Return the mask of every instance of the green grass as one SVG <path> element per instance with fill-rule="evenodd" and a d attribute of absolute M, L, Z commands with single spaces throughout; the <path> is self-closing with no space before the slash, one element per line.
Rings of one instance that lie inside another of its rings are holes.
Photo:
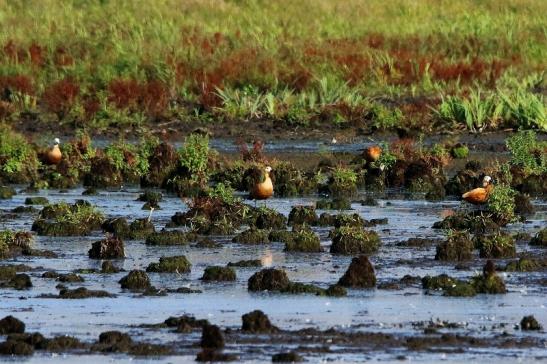
<path fill-rule="evenodd" d="M 506 139 L 506 144 L 511 154 L 510 164 L 523 168 L 526 173 L 540 175 L 543 173 L 547 172 L 547 142 L 538 140 L 536 134 L 532 131 L 522 131 Z"/>
<path fill-rule="evenodd" d="M 282 121 L 291 127 L 324 122 L 341 126 L 372 116 L 372 127 L 379 129 L 390 129 L 403 125 L 429 127 L 440 96 L 444 95 L 441 111 L 443 120 L 461 122 L 471 130 L 497 126 L 488 97 L 498 86 L 521 80 L 535 81 L 543 88 L 546 81 L 534 78 L 538 70 L 545 69 L 547 4 L 542 0 L 425 1 L 395 0 L 390 2 L 349 0 L 344 2 L 324 0 L 280 1 L 244 0 L 180 1 L 46 0 L 0 0 L 0 89 L 9 90 L 0 99 L 0 119 L 15 122 L 29 113 L 37 112 L 43 122 L 102 129 L 114 126 L 139 128 L 164 119 L 190 121 L 272 119 Z M 502 119 L 520 127 L 545 129 L 545 102 L 537 88 L 528 88 L 524 93 L 498 93 L 504 108 Z"/>
<path fill-rule="evenodd" d="M 25 167 L 29 169 L 35 169 L 38 164 L 36 153 L 32 147 L 22 135 L 14 132 L 9 128 L 0 124 L 0 172 L 8 175 L 21 172 Z"/>

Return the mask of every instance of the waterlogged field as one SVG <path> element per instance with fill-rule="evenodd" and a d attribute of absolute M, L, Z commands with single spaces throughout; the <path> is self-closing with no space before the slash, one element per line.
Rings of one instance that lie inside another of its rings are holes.
<path fill-rule="evenodd" d="M 372 188 L 377 179 L 345 190 L 339 186 L 328 193 L 307 192 L 302 196 L 282 196 L 288 185 L 280 165 L 274 182 L 279 196 L 257 203 L 247 199 L 247 193 L 237 191 L 233 197 L 217 186 L 207 197 L 183 199 L 162 189 L 145 189 L 130 183 L 90 190 L 77 186 L 66 189 L 28 190 L 25 185 L 12 185 L 18 193 L 1 203 L 0 225 L 6 231 L 36 231 L 29 249 L 21 242 L 2 260 L 1 317 L 11 315 L 25 323 L 25 333 L 39 332 L 44 337 L 10 333 L 17 325 L 0 322 L 5 341 L 0 347 L 3 353 L 35 353 L 24 359 L 27 363 L 112 360 L 124 362 L 171 362 L 201 360 L 235 360 L 248 363 L 275 360 L 387 361 L 448 362 L 478 361 L 516 362 L 545 361 L 547 356 L 545 331 L 535 325 L 547 324 L 545 278 L 545 237 L 547 202 L 542 194 L 530 198 L 526 214 L 520 202 L 516 211 L 526 216 L 508 223 L 492 212 L 492 204 L 475 214 L 476 208 L 462 204 L 456 196 L 424 199 L 424 193 L 406 188 Z M 328 157 L 344 161 L 360 156 L 357 145 L 336 145 L 331 152 L 319 151 L 310 145 L 304 155 L 289 142 L 272 145 L 270 155 L 254 148 L 255 157 L 274 159 L 284 155 L 313 164 Z M 240 159 L 226 141 L 211 140 L 220 155 L 233 154 L 224 174 Z M 134 270 L 144 271 L 149 280 L 135 285 L 120 282 Z M 450 182 L 470 171 L 469 166 L 448 168 Z M 432 227 L 439 221 L 449 222 L 459 215 L 466 227 Z M 175 268 L 161 264 L 161 257 L 186 256 Z M 55 212 L 60 203 L 76 204 L 76 213 L 68 206 L 59 220 Z M 467 157 L 469 161 L 481 154 L 486 162 L 498 154 L 482 150 Z M 222 272 L 206 274 L 211 266 L 225 267 L 231 262 L 240 264 Z M 84 230 L 73 230 L 74 219 L 83 219 Z M 123 252 L 120 256 L 115 236 L 123 237 Z M 172 239 L 163 229 L 184 232 Z M 97 240 L 102 242 L 100 251 L 89 252 Z M 157 209 L 143 211 L 145 200 Z M 332 230 L 345 238 L 340 246 Z M 488 271 L 488 261 L 495 263 L 495 272 Z M 257 272 L 268 272 L 257 284 Z M 241 318 L 258 309 L 262 314 Z M 502 157 L 514 163 L 514 153 Z M 102 227 L 93 222 L 98 212 Z M 366 240 L 354 238 L 366 231 Z M 535 319 L 522 322 L 523 317 L 532 315 Z M 118 219 L 131 223 L 128 230 Z M 11 356 L 0 356 L 0 360 L 12 361 Z M 339 203 L 335 209 L 322 203 Z M 221 215 L 207 209 L 210 203 Z M 239 220 L 242 207 L 247 215 Z M 97 177 L 104 172 L 91 169 Z M 20 275 L 27 275 L 32 287 Z M 18 267 L 10 274 L 5 268 Z M 162 198 L 150 192 L 163 192 Z M 380 243 L 373 243 L 376 232 Z"/>
<path fill-rule="evenodd" d="M 279 362 L 317 361 L 518 362 L 547 361 L 546 313 L 547 175 L 546 44 L 547 2 L 539 0 L 425 1 L 235 0 L 180 1 L 42 0 L 0 0 L 0 361 L 51 362 L 181 362 L 196 361 Z M 253 201 L 250 196 L 268 196 L 270 185 L 274 190 L 272 199 Z"/>

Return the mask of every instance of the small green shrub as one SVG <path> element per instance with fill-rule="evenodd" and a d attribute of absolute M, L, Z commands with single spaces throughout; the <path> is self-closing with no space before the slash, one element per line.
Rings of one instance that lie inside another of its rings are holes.
<path fill-rule="evenodd" d="M 538 140 L 535 132 L 531 131 L 521 131 L 506 140 L 506 144 L 511 154 L 511 164 L 523 168 L 526 173 L 539 175 L 543 173 L 547 172 L 547 142 L 543 142 Z"/>
<path fill-rule="evenodd" d="M 438 143 L 438 144 L 433 145 L 433 146 L 430 150 L 430 154 L 434 157 L 441 159 L 445 159 L 449 158 L 450 154 L 449 152 L 444 145 Z"/>
<path fill-rule="evenodd" d="M 456 144 L 451 150 L 451 156 L 457 159 L 463 159 L 467 158 L 469 153 L 469 149 L 466 145 L 462 144 Z"/>
<path fill-rule="evenodd" d="M 192 134 L 186 138 L 183 146 L 179 151 L 181 165 L 186 168 L 190 176 L 190 179 L 203 185 L 207 183 L 209 177 L 208 168 L 208 162 L 210 150 L 209 149 L 209 137 L 197 134 Z"/>
<path fill-rule="evenodd" d="M 382 130 L 386 130 L 391 129 L 400 125 L 403 119 L 403 114 L 400 109 L 396 108 L 394 109 L 390 109 L 381 104 L 375 104 L 370 111 L 370 115 L 372 119 L 374 128 Z"/>
<path fill-rule="evenodd" d="M 388 144 L 384 142 L 380 142 L 380 147 L 382 148 L 382 152 L 378 160 L 375 161 L 372 166 L 375 168 L 378 168 L 382 170 L 388 170 L 396 163 L 397 159 L 397 157 L 393 154 L 390 151 Z"/>
<path fill-rule="evenodd" d="M 13 131 L 8 127 L 0 124 L 0 172 L 4 173 L 8 175 L 22 172 L 25 168 L 29 171 L 34 171 L 38 166 L 37 156 L 33 148 L 22 135 Z"/>
<path fill-rule="evenodd" d="M 493 190 L 488 199 L 488 209 L 496 216 L 497 220 L 506 223 L 510 222 L 515 220 L 515 203 L 514 199 L 516 192 L 509 186 L 500 184 L 495 186 Z"/>
<path fill-rule="evenodd" d="M 234 195 L 234 189 L 229 186 L 231 185 L 226 185 L 223 183 L 217 183 L 213 188 L 209 189 L 208 193 L 209 197 L 214 198 L 218 198 L 226 204 L 231 205 L 237 202 L 238 200 Z"/>

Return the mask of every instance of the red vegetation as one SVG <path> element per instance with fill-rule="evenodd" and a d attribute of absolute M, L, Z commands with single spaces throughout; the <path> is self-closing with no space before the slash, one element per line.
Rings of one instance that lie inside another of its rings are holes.
<path fill-rule="evenodd" d="M 57 114 L 60 119 L 61 119 L 69 112 L 76 101 L 80 91 L 80 86 L 71 79 L 63 79 L 48 86 L 44 92 L 42 98 L 48 110 Z"/>
<path fill-rule="evenodd" d="M 74 60 L 73 58 L 64 47 L 58 47 L 55 51 L 54 57 L 54 61 L 57 66 L 62 67 L 70 66 L 74 64 Z"/>
<path fill-rule="evenodd" d="M 390 146 L 390 150 L 398 159 L 405 160 L 412 160 L 417 158 L 419 154 L 416 150 L 414 140 L 410 138 L 404 138 L 402 139 L 398 139 L 392 142 Z"/>
<path fill-rule="evenodd" d="M 242 139 L 237 139 L 236 143 L 243 160 L 247 162 L 267 163 L 267 158 L 263 155 L 264 142 L 259 139 L 253 141 L 253 146 L 250 150 L 246 142 Z"/>
<path fill-rule="evenodd" d="M 169 102 L 170 96 L 167 88 L 165 84 L 156 80 L 152 80 L 141 86 L 141 104 L 150 116 L 159 116 L 167 107 Z"/>
<path fill-rule="evenodd" d="M 156 80 L 152 80 L 142 84 L 132 79 L 127 80 L 121 79 L 110 81 L 108 88 L 108 101 L 112 103 L 119 109 L 128 109 L 132 111 L 137 111 L 142 108 L 150 115 L 157 116 L 163 112 L 168 105 L 169 99 L 169 93 L 165 84 Z"/>
<path fill-rule="evenodd" d="M 86 119 L 90 119 L 94 117 L 101 107 L 100 101 L 95 97 L 89 97 L 84 100 L 83 105 L 85 113 Z"/>
<path fill-rule="evenodd" d="M 3 47 L 3 52 L 5 56 L 13 62 L 17 63 L 21 63 L 25 61 L 27 57 L 27 53 L 25 49 L 17 45 L 13 40 L 9 40 Z"/>
<path fill-rule="evenodd" d="M 110 82 L 108 86 L 108 101 L 114 104 L 117 108 L 122 109 L 135 109 L 139 101 L 141 90 L 139 83 L 136 81 L 131 79 L 127 80 L 121 79 L 117 79 Z"/>
<path fill-rule="evenodd" d="M 45 63 L 45 48 L 42 47 L 36 43 L 32 43 L 28 48 L 28 52 L 30 56 L 30 60 L 33 65 L 38 66 L 43 66 Z"/>
<path fill-rule="evenodd" d="M 0 92 L 2 92 L 2 95 L 0 95 L 0 98 L 4 98 L 5 94 L 9 95 L 13 92 L 19 92 L 24 94 L 33 95 L 34 93 L 34 89 L 32 81 L 28 76 L 22 75 L 15 75 L 13 76 L 0 76 Z"/>

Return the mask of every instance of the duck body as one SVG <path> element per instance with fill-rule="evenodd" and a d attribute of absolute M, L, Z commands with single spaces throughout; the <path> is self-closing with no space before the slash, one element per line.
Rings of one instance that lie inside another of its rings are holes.
<path fill-rule="evenodd" d="M 49 164 L 59 164 L 62 158 L 62 154 L 58 144 L 56 144 L 47 152 L 46 157 L 46 159 Z"/>
<path fill-rule="evenodd" d="M 266 178 L 261 182 L 256 184 L 252 190 L 250 191 L 250 195 L 252 199 L 260 200 L 264 200 L 270 198 L 273 194 L 273 184 L 269 174 L 270 169 L 266 169 L 264 177 Z"/>
<path fill-rule="evenodd" d="M 493 189 L 493 185 L 489 184 L 485 187 L 476 188 L 467 192 L 462 195 L 462 198 L 466 201 L 472 204 L 479 205 L 486 203 Z"/>
<path fill-rule="evenodd" d="M 381 147 L 377 145 L 373 145 L 375 146 L 370 146 L 364 149 L 364 150 L 363 154 L 366 160 L 371 163 L 376 161 L 380 158 L 382 151 Z"/>

